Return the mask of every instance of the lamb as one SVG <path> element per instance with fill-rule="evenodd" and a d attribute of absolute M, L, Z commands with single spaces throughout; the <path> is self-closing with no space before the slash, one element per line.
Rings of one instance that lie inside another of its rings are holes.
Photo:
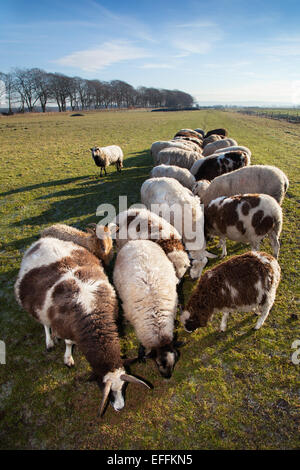
<path fill-rule="evenodd" d="M 211 134 L 211 135 L 203 139 L 203 143 L 202 144 L 203 148 L 205 147 L 210 143 L 217 142 L 215 141 L 223 140 L 224 137 L 216 134 Z"/>
<path fill-rule="evenodd" d="M 179 357 L 178 344 L 174 336 L 174 322 L 177 310 L 177 297 L 176 286 L 177 280 L 173 265 L 166 256 L 162 248 L 152 241 L 146 240 L 131 240 L 118 252 L 113 274 L 113 281 L 122 303 L 125 317 L 133 326 L 137 336 L 142 346 L 145 350 L 146 356 L 154 359 L 161 375 L 166 378 L 171 377 L 175 364 Z"/>
<path fill-rule="evenodd" d="M 199 158 L 200 156 L 198 152 L 195 152 L 177 148 L 167 148 L 160 151 L 157 156 L 157 165 L 163 164 L 170 165 L 174 165 L 179 167 L 184 168 L 190 169 L 193 165 Z"/>
<path fill-rule="evenodd" d="M 153 168 L 150 174 L 152 178 L 153 177 L 168 177 L 173 178 L 180 182 L 184 186 L 191 190 L 195 184 L 196 180 L 192 173 L 188 169 L 179 167 L 174 165 L 166 165 L 162 164 Z"/>
<path fill-rule="evenodd" d="M 15 284 L 15 293 L 18 303 L 39 322 L 44 326 L 46 337 L 46 346 L 48 350 L 55 346 L 51 335 L 65 339 L 66 349 L 64 356 L 64 362 L 69 368 L 75 364 L 72 355 L 72 346 L 76 343 L 92 367 L 94 377 L 100 387 L 104 387 L 103 399 L 100 408 L 100 414 L 103 413 L 109 394 L 112 406 L 117 411 L 124 407 L 124 386 L 126 382 L 134 382 L 142 384 L 148 387 L 146 383 L 126 373 L 125 366 L 120 354 L 120 345 L 117 327 L 115 320 L 118 312 L 118 304 L 114 288 L 109 281 L 98 258 L 86 248 L 70 241 L 61 240 L 50 236 L 46 236 L 33 243 L 25 253 L 21 265 L 17 280 Z"/>
<path fill-rule="evenodd" d="M 225 148 L 215 150 L 213 155 L 226 152 L 237 151 L 241 151 L 247 153 L 247 154 L 251 160 L 251 154 L 252 156 L 250 149 L 244 146 L 231 146 L 224 149 Z"/>
<path fill-rule="evenodd" d="M 56 224 L 44 229 L 41 233 L 41 237 L 52 237 L 67 241 L 71 241 L 87 249 L 97 257 L 101 259 L 106 264 L 108 265 L 113 255 L 113 244 L 109 227 L 99 226 L 98 229 L 98 236 L 96 233 L 96 227 L 94 224 L 93 228 L 88 227 L 86 228 L 87 232 L 82 231 L 70 226 L 63 224 Z"/>
<path fill-rule="evenodd" d="M 206 157 L 215 153 L 215 151 L 222 148 L 223 150 L 227 147 L 233 146 L 237 146 L 238 145 L 236 141 L 234 139 L 230 138 L 225 138 L 227 139 L 223 139 L 207 144 L 203 150 L 202 154 Z"/>
<path fill-rule="evenodd" d="M 189 275 L 194 278 L 199 276 L 209 257 L 214 258 L 216 256 L 207 252 L 206 249 L 204 234 L 204 222 L 203 211 L 198 198 L 193 196 L 192 192 L 180 184 L 177 180 L 165 177 L 160 178 L 152 178 L 143 182 L 141 189 L 141 202 L 150 210 L 160 215 L 164 218 L 176 228 L 182 237 L 183 242 L 192 259 L 192 268 Z"/>
<path fill-rule="evenodd" d="M 183 149 L 188 151 L 192 149 L 190 143 L 183 140 L 179 140 L 161 141 L 157 141 L 152 144 L 150 151 L 151 157 L 152 155 L 154 165 L 158 164 L 157 163 L 157 156 L 160 151 L 166 148 L 178 148 Z M 199 149 L 199 147 L 193 144 L 193 149 L 191 150 L 195 150 L 195 151 Z"/>
<path fill-rule="evenodd" d="M 213 134 L 217 134 L 221 136 L 228 136 L 228 131 L 224 128 L 217 128 L 219 129 L 214 129 L 209 131 L 205 134 L 205 138 L 208 137 Z"/>
<path fill-rule="evenodd" d="M 205 327 L 212 318 L 213 314 L 217 312 L 223 312 L 220 330 L 225 332 L 229 313 L 237 310 L 245 312 L 255 311 L 259 317 L 254 329 L 257 330 L 262 326 L 266 319 L 274 302 L 277 288 L 280 280 L 280 267 L 275 258 L 268 254 L 263 252 L 248 252 L 241 255 L 235 256 L 207 271 L 201 277 L 187 304 L 185 309 L 181 315 L 180 319 L 186 331 L 191 332 L 200 327 Z"/>
<path fill-rule="evenodd" d="M 222 249 L 222 257 L 227 256 L 226 243 L 226 237 L 232 240 L 243 243 L 250 243 L 252 250 L 258 251 L 260 243 L 265 236 L 268 236 L 272 247 L 274 257 L 278 259 L 279 250 L 280 246 L 279 241 L 282 225 L 282 211 L 280 206 L 274 198 L 265 194 L 246 194 L 228 197 L 223 196 L 211 201 L 205 209 L 205 236 L 219 236 Z"/>
<path fill-rule="evenodd" d="M 95 147 L 91 148 L 92 156 L 96 165 L 100 168 L 100 178 L 104 169 L 105 177 L 107 174 L 106 167 L 112 164 L 115 164 L 118 171 L 121 172 L 123 165 L 123 154 L 122 150 L 119 146 L 115 145 L 103 147 Z"/>
<path fill-rule="evenodd" d="M 204 179 L 210 181 L 219 176 L 223 174 L 231 172 L 239 168 L 246 166 L 250 164 L 250 159 L 247 154 L 241 151 L 236 151 L 234 152 L 226 152 L 221 154 L 210 155 L 209 157 L 203 158 L 195 162 L 190 170 L 190 172 L 194 175 L 196 180 L 200 180 Z"/>
<path fill-rule="evenodd" d="M 268 194 L 276 199 L 279 204 L 281 204 L 289 185 L 288 179 L 284 172 L 275 166 L 261 165 L 253 165 L 238 169 L 230 173 L 219 176 L 211 182 L 204 180 L 196 183 L 192 191 L 200 197 L 202 203 L 206 206 L 213 200 L 221 196 L 230 196 L 238 194 L 244 194 L 248 193 L 255 194 Z"/>
<path fill-rule="evenodd" d="M 118 227 L 116 234 L 116 242 L 118 251 L 129 241 L 135 239 L 150 239 L 160 246 L 174 266 L 179 281 L 190 266 L 190 261 L 182 243 L 182 238 L 178 231 L 164 219 L 146 209 L 138 208 L 132 208 L 122 212 L 111 222 L 110 227 L 114 225 Z"/>

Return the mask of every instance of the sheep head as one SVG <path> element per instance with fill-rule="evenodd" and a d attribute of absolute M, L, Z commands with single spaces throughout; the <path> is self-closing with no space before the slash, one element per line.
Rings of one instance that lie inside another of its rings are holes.
<path fill-rule="evenodd" d="M 109 264 L 110 261 L 113 255 L 113 243 L 111 229 L 106 226 L 93 224 L 89 224 L 89 225 L 86 229 L 90 235 L 91 239 L 91 243 L 93 246 L 93 250 L 96 256 L 103 260 L 105 264 Z"/>
<path fill-rule="evenodd" d="M 152 349 L 146 354 L 146 358 L 152 358 L 155 362 L 158 368 L 159 372 L 161 376 L 168 379 L 171 378 L 174 368 L 176 364 L 180 357 L 180 353 L 179 348 L 184 346 L 184 342 L 177 341 L 177 334 L 175 334 L 173 340 L 166 340 L 166 342 L 162 341 L 158 347 Z"/>
<path fill-rule="evenodd" d="M 211 183 L 207 180 L 201 180 L 197 182 L 196 182 L 193 187 L 192 190 L 193 194 L 199 196 L 201 200 L 206 191 L 210 184 Z"/>

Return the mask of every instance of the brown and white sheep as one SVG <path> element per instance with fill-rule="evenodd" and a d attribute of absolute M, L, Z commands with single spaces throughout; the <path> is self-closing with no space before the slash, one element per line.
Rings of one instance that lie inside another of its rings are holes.
<path fill-rule="evenodd" d="M 225 332 L 229 314 L 237 310 L 243 312 L 256 311 L 259 317 L 254 328 L 258 330 L 264 323 L 274 302 L 277 288 L 280 280 L 280 267 L 275 258 L 265 252 L 249 252 L 241 255 L 235 256 L 207 271 L 200 278 L 180 318 L 187 332 L 191 332 L 200 327 L 205 327 L 216 312 L 223 312 L 220 330 Z"/>
<path fill-rule="evenodd" d="M 246 243 L 250 243 L 252 250 L 259 251 L 259 246 L 264 237 L 268 236 L 273 250 L 273 255 L 278 259 L 279 250 L 280 246 L 279 241 L 282 225 L 282 210 L 280 206 L 274 198 L 265 194 L 245 194 L 228 197 L 224 196 L 211 201 L 205 208 L 205 232 L 206 236 L 219 236 L 222 249 L 222 257 L 226 256 L 227 252 L 226 247 L 226 238 L 239 242 Z"/>
<path fill-rule="evenodd" d="M 209 131 L 205 134 L 205 138 L 213 134 L 216 134 L 222 136 L 226 136 L 228 135 L 228 131 L 224 128 L 216 128 L 218 129 L 213 129 Z"/>
<path fill-rule="evenodd" d="M 126 382 L 133 381 L 148 386 L 144 382 L 132 376 L 127 375 L 121 355 L 116 319 L 118 311 L 118 303 L 114 288 L 109 281 L 98 258 L 87 249 L 75 243 L 48 236 L 44 236 L 37 241 L 25 252 L 15 286 L 15 293 L 18 303 L 39 322 L 44 326 L 46 337 L 46 348 L 51 349 L 54 345 L 52 336 L 64 339 L 66 344 L 64 363 L 70 367 L 74 365 L 72 354 L 72 347 L 75 343 L 85 356 L 92 368 L 94 377 L 100 387 L 104 388 L 103 398 L 100 409 L 101 415 L 110 394 L 112 407 L 117 411 L 124 407 L 124 386 Z"/>

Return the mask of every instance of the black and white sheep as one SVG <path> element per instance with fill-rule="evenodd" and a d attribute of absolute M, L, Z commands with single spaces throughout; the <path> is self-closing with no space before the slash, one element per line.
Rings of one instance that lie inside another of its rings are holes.
<path fill-rule="evenodd" d="M 280 246 L 279 241 L 282 225 L 282 209 L 276 200 L 271 196 L 264 194 L 245 194 L 228 197 L 223 196 L 211 201 L 205 208 L 205 236 L 219 236 L 222 249 L 222 257 L 226 256 L 227 252 L 226 247 L 226 238 L 243 243 L 250 243 L 252 250 L 258 251 L 260 244 L 264 237 L 268 236 L 273 250 L 273 255 L 278 259 L 279 250 Z"/>
<path fill-rule="evenodd" d="M 230 173 L 219 176 L 210 182 L 205 180 L 197 182 L 193 189 L 194 194 L 198 195 L 204 205 L 208 205 L 212 200 L 222 196 L 230 196 L 240 194 L 268 194 L 276 199 L 279 204 L 281 204 L 288 188 L 289 182 L 287 177 L 284 172 L 275 166 L 261 165 L 253 165 L 238 169 Z"/>
<path fill-rule="evenodd" d="M 231 172 L 239 168 L 250 165 L 250 160 L 249 155 L 241 151 L 226 152 L 218 154 L 210 155 L 209 157 L 203 158 L 195 162 L 190 170 L 190 172 L 194 175 L 196 180 L 200 180 L 204 179 L 210 181 L 219 176 L 223 174 Z"/>
<path fill-rule="evenodd" d="M 123 165 L 123 154 L 122 150 L 119 146 L 115 145 L 103 147 L 95 147 L 91 148 L 92 156 L 96 165 L 96 166 L 100 167 L 100 178 L 104 169 L 105 176 L 107 175 L 106 168 L 107 167 L 112 164 L 115 164 L 118 171 L 121 172 Z"/>
<path fill-rule="evenodd" d="M 180 318 L 187 332 L 191 332 L 200 327 L 205 327 L 216 312 L 223 312 L 220 330 L 225 332 L 229 314 L 237 310 L 244 312 L 255 311 L 259 317 L 254 328 L 258 330 L 264 323 L 274 302 L 278 285 L 280 281 L 280 267 L 275 258 L 263 252 L 249 252 L 241 255 L 235 256 L 207 271 L 200 278 Z"/>
<path fill-rule="evenodd" d="M 114 285 L 122 301 L 122 305 L 125 317 L 133 326 L 137 336 L 146 353 L 146 357 L 152 357 L 155 361 L 162 376 L 166 378 L 170 378 L 179 356 L 176 339 L 174 337 L 174 322 L 177 311 L 177 294 L 176 289 L 177 279 L 173 265 L 167 257 L 161 247 L 152 241 L 146 240 L 134 240 L 127 243 L 118 253 L 113 274 Z"/>
<path fill-rule="evenodd" d="M 112 406 L 118 411 L 124 406 L 124 387 L 126 382 L 134 382 L 149 386 L 142 381 L 126 373 L 121 355 L 117 326 L 115 321 L 118 311 L 118 304 L 114 288 L 109 281 L 98 258 L 86 248 L 75 243 L 48 236 L 44 236 L 37 241 L 25 252 L 15 286 L 15 293 L 18 303 L 39 322 L 44 326 L 46 337 L 46 348 L 50 349 L 54 347 L 53 336 L 65 339 L 66 349 L 64 356 L 64 363 L 70 367 L 74 365 L 72 354 L 72 346 L 76 343 L 92 367 L 94 377 L 100 387 L 104 389 L 100 411 L 102 415 L 109 395 Z"/>

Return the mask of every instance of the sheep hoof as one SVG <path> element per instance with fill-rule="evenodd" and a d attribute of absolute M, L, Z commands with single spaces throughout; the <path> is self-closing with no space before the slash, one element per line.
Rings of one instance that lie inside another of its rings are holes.
<path fill-rule="evenodd" d="M 73 367 L 74 365 L 74 361 L 73 357 L 68 357 L 68 358 L 64 360 L 64 364 L 69 368 Z"/>
<path fill-rule="evenodd" d="M 53 344 L 50 344 L 46 346 L 46 352 L 51 352 L 54 348 L 55 344 L 54 346 L 54 342 Z"/>

